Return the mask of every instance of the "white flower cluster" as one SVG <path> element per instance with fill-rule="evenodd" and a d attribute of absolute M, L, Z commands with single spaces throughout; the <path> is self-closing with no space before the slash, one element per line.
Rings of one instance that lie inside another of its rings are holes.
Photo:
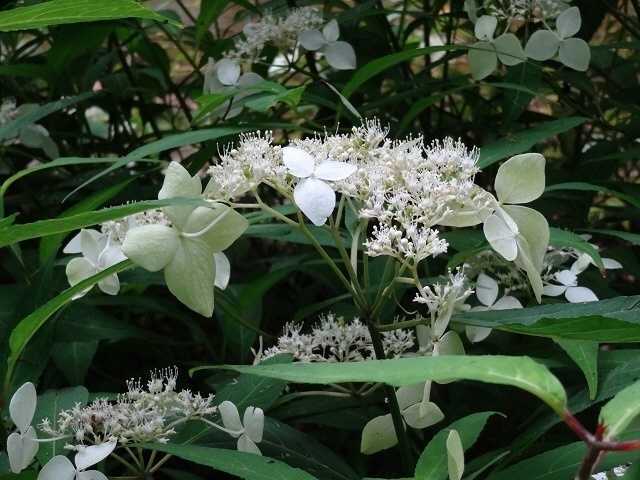
<path fill-rule="evenodd" d="M 111 403 L 105 398 L 96 399 L 86 407 L 77 406 L 72 409 L 61 412 L 54 426 L 48 419 L 44 419 L 39 428 L 45 433 L 57 437 L 71 435 L 78 444 L 66 445 L 69 450 L 80 450 L 85 443 L 93 444 L 106 442 L 115 437 L 120 444 L 152 442 L 167 443 L 170 436 L 175 433 L 174 426 L 189 419 L 198 418 L 217 412 L 216 406 L 212 406 L 214 396 L 203 397 L 188 390 L 176 391 L 177 369 L 166 369 L 152 374 L 145 390 L 139 381 L 131 380 L 127 382 L 128 392 L 119 396 L 115 403 Z"/>
<path fill-rule="evenodd" d="M 284 334 L 278 339 L 278 344 L 264 351 L 260 357 L 261 360 L 283 353 L 293 354 L 294 359 L 301 362 L 346 362 L 372 360 L 376 359 L 369 330 L 359 319 L 355 318 L 351 323 L 345 324 L 344 319 L 331 314 L 325 316 L 320 316 L 320 323 L 313 327 L 311 333 L 301 333 L 302 325 L 286 324 Z M 386 358 L 401 357 L 410 351 L 415 345 L 414 335 L 410 330 L 398 329 L 393 331 L 381 333 Z"/>
<path fill-rule="evenodd" d="M 295 45 L 299 34 L 304 31 L 317 28 L 323 25 L 324 21 L 321 14 L 314 7 L 304 7 L 288 10 L 286 17 L 277 17 L 268 12 L 257 21 L 249 23 L 243 29 L 244 38 L 237 38 L 234 43 L 234 49 L 224 54 L 226 58 L 242 63 L 255 63 L 261 60 L 261 53 L 266 43 L 272 43 L 278 47 L 287 47 Z"/>
<path fill-rule="evenodd" d="M 567 8 L 566 2 L 562 0 L 490 0 L 485 2 L 485 6 L 490 10 L 491 14 L 499 19 L 504 19 L 510 22 L 514 21 L 522 22 L 531 21 L 536 22 L 554 18 Z"/>

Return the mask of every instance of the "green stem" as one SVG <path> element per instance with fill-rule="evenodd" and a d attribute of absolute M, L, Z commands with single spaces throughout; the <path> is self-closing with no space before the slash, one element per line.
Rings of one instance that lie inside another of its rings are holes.
<path fill-rule="evenodd" d="M 405 476 L 412 476 L 414 466 L 409 444 L 406 434 L 404 423 L 394 387 L 385 383 L 383 386 L 388 402 L 388 404 L 398 442 L 403 470 Z M 376 359 L 382 360 L 386 359 L 381 335 L 376 326 L 369 320 L 367 324 L 371 337 L 374 350 L 376 355 Z"/>

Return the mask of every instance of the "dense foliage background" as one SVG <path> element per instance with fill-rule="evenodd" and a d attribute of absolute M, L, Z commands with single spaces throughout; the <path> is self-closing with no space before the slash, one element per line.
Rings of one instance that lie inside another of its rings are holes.
<path fill-rule="evenodd" d="M 96 1 L 78 0 L 74 10 L 59 19 L 6 16 L 39 1 L 0 2 L 0 171 L 3 217 L 0 221 L 0 379 L 5 379 L 0 403 L 5 413 L 13 391 L 30 380 L 42 394 L 84 385 L 90 398 L 122 392 L 129 378 L 148 378 L 149 371 L 177 365 L 179 386 L 264 409 L 267 419 L 261 453 L 323 478 L 408 477 L 394 448 L 368 456 L 360 453 L 360 433 L 370 419 L 386 411 L 383 388 L 362 399 L 307 395 L 315 388 L 218 370 L 187 371 L 203 365 L 251 365 L 261 336 L 265 346 L 273 346 L 288 321 L 312 325 L 323 312 L 351 319 L 359 313 L 308 240 L 287 228 L 248 214 L 251 225 L 226 253 L 231 262 L 231 280 L 226 290 L 216 290 L 214 318 L 199 316 L 168 293 L 162 273 L 135 268 L 119 273 L 121 289 L 116 297 L 95 290 L 78 301 L 55 303 L 69 286 L 64 267 L 71 257 L 61 251 L 80 227 L 101 223 L 78 215 L 132 202 L 157 199 L 167 161 L 179 161 L 193 175 L 203 172 L 245 132 L 272 130 L 278 145 L 313 134 L 347 132 L 374 117 L 397 139 L 423 135 L 425 143 L 450 136 L 480 150 L 478 184 L 491 192 L 499 162 L 522 152 L 541 152 L 546 158 L 546 192 L 530 205 L 547 217 L 556 245 L 586 248 L 574 237 L 561 237 L 562 231 L 591 235 L 602 256 L 619 261 L 623 268 L 607 271 L 604 279 L 595 266 L 580 275 L 580 285 L 589 287 L 601 301 L 577 307 L 558 297 L 545 297 L 541 307 L 529 294 L 520 297 L 532 322 L 512 313 L 482 318 L 498 327 L 485 342 L 465 345 L 468 355 L 530 356 L 550 368 L 569 394 L 568 407 L 590 431 L 595 431 L 602 403 L 640 378 L 638 296 L 640 225 L 639 144 L 640 118 L 638 1 L 574 0 L 566 5 L 579 7 L 582 23 L 576 36 L 589 44 L 591 56 L 586 72 L 569 68 L 556 58 L 498 66 L 486 79 L 474 79 L 469 70 L 468 48 L 478 41 L 468 12 L 477 2 L 426 0 L 341 2 L 213 0 L 131 3 L 149 8 L 128 14 L 128 0 L 90 22 L 78 12 L 97 12 Z M 431 396 L 444 412 L 444 422 L 408 433 L 414 461 L 443 427 L 477 412 L 500 412 L 484 419 L 465 454 L 467 478 L 573 478 L 586 448 L 556 413 L 526 391 L 478 382 L 463 381 L 433 388 Z M 338 20 L 341 40 L 354 47 L 356 69 L 332 69 L 324 56 L 296 50 L 299 62 L 279 70 L 269 66 L 283 60 L 277 47 L 268 44 L 252 69 L 268 81 L 234 103 L 245 107 L 233 117 L 218 92 L 205 91 L 208 58 L 219 62 L 242 34 L 243 26 L 269 13 L 277 17 L 293 7 L 315 6 L 327 21 Z M 430 278 L 487 247 L 481 229 L 460 231 L 443 226 L 451 250 L 435 258 L 423 275 Z M 152 478 L 224 478 L 207 467 L 174 457 Z M 400 289 L 384 313 L 386 323 L 414 308 L 411 291 Z M 235 448 L 235 440 L 211 432 L 195 441 L 202 446 Z M 638 459 L 632 451 L 606 455 L 600 471 Z M 11 332 L 24 322 L 33 324 L 17 359 Z M 514 24 L 509 27 L 523 45 L 540 23 Z M 36 473 L 10 474 L 6 456 L 0 453 L 0 478 L 35 478 Z M 187 424 L 175 442 L 192 438 L 200 427 Z M 266 187 L 262 197 L 276 206 L 284 200 Z M 65 218 L 82 219 L 55 225 L 34 222 Z M 115 477 L 124 473 L 108 463 L 106 473 Z M 370 269 L 382 272 L 385 262 L 372 261 Z M 2 447 L 11 428 L 9 422 L 0 434 Z M 636 439 L 640 431 L 632 426 L 625 434 Z M 446 470 L 437 473 L 419 478 L 445 478 Z"/>

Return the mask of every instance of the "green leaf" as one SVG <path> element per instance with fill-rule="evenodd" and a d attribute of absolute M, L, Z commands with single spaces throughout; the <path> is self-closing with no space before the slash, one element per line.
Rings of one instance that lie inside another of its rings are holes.
<path fill-rule="evenodd" d="M 193 131 L 172 135 L 161 139 L 138 148 L 100 173 L 91 178 L 72 191 L 66 198 L 82 188 L 114 170 L 124 166 L 131 162 L 135 162 L 164 151 L 198 143 L 217 139 L 256 129 L 254 126 L 244 125 L 239 126 L 212 128 Z"/>
<path fill-rule="evenodd" d="M 584 231 L 591 233 L 607 235 L 614 236 L 622 239 L 636 245 L 640 245 L 640 234 L 637 234 L 624 231 L 609 230 L 603 229 L 585 229 Z"/>
<path fill-rule="evenodd" d="M 440 356 L 438 357 L 418 357 L 350 363 L 328 364 L 308 364 L 208 367 L 195 368 L 191 372 L 208 368 L 220 368 L 233 369 L 242 373 L 247 373 L 301 383 L 322 384 L 353 382 L 382 382 L 398 387 L 431 380 L 442 380 L 457 378 L 514 386 L 536 395 L 559 413 L 566 403 L 566 394 L 560 382 L 546 368 L 527 357 L 483 356 Z"/>
<path fill-rule="evenodd" d="M 97 351 L 98 345 L 97 341 L 91 342 L 72 342 L 56 343 L 52 346 L 51 353 L 51 358 L 55 364 L 67 379 L 71 385 L 80 385 L 84 383 L 86 374 Z"/>
<path fill-rule="evenodd" d="M 110 220 L 120 219 L 139 212 L 165 206 L 178 205 L 209 206 L 209 204 L 203 200 L 198 199 L 172 198 L 173 199 L 146 201 L 112 207 L 90 212 L 86 212 L 68 217 L 48 220 L 44 220 L 22 225 L 13 225 L 0 230 L 0 247 L 30 239 L 77 230 L 98 224 Z"/>
<path fill-rule="evenodd" d="M 26 317 L 18 324 L 12 332 L 9 341 L 10 354 L 7 360 L 7 373 L 5 379 L 3 393 L 3 398 L 6 398 L 14 368 L 19 359 L 20 355 L 30 340 L 35 334 L 50 317 L 66 304 L 78 293 L 82 291 L 86 288 L 94 285 L 101 280 L 132 266 L 133 262 L 129 260 L 125 260 L 85 280 L 66 290 L 53 299 L 48 302 Z"/>
<path fill-rule="evenodd" d="M 545 191 L 564 190 L 582 190 L 587 191 L 600 192 L 608 194 L 625 201 L 634 206 L 640 208 L 640 201 L 630 195 L 625 194 L 621 192 L 598 185 L 582 182 L 568 182 L 566 183 L 550 185 L 545 188 Z"/>
<path fill-rule="evenodd" d="M 275 459 L 249 453 L 194 445 L 161 444 L 141 444 L 136 447 L 167 453 L 180 458 L 221 471 L 232 474 L 247 480 L 312 480 L 316 478 L 302 470 L 290 466 Z"/>
<path fill-rule="evenodd" d="M 602 259 L 598 252 L 583 238 L 578 235 L 568 231 L 555 228 L 550 228 L 550 235 L 549 244 L 564 247 L 575 248 L 589 255 L 594 261 L 596 265 L 600 270 L 601 274 L 604 276 L 606 272 L 604 266 Z"/>
<path fill-rule="evenodd" d="M 441 480 L 446 478 L 448 465 L 447 462 L 447 447 L 446 443 L 449 432 L 456 430 L 459 434 L 463 452 L 474 446 L 489 417 L 497 413 L 495 412 L 480 412 L 468 416 L 458 420 L 437 433 L 429 443 L 421 455 L 416 466 L 415 476 L 425 480 Z"/>
<path fill-rule="evenodd" d="M 47 417 L 55 429 L 59 413 L 64 410 L 72 409 L 78 404 L 82 407 L 86 406 L 89 397 L 89 393 L 85 387 L 80 386 L 58 390 L 48 390 L 38 397 L 38 401 L 34 416 L 34 424 L 38 424 Z M 52 442 L 41 442 L 37 455 L 37 460 L 43 465 L 56 455 L 65 455 L 66 451 L 64 447 L 69 440 L 65 438 Z"/>
<path fill-rule="evenodd" d="M 466 50 L 470 47 L 455 45 L 440 46 L 421 48 L 397 53 L 378 58 L 357 69 L 342 90 L 341 95 L 348 98 L 359 89 L 360 86 L 370 79 L 399 63 L 410 60 L 414 58 L 440 52 Z"/>
<path fill-rule="evenodd" d="M 596 397 L 598 385 L 598 378 L 597 361 L 599 349 L 599 342 L 590 341 L 570 340 L 559 338 L 553 339 L 574 361 L 584 373 L 589 389 L 589 397 L 592 401 Z"/>
<path fill-rule="evenodd" d="M 498 161 L 507 157 L 528 151 L 537 144 L 549 138 L 574 128 L 584 123 L 587 119 L 583 117 L 568 117 L 563 119 L 548 121 L 524 131 L 513 134 L 501 139 L 481 148 L 478 164 L 480 168 L 484 168 Z"/>
<path fill-rule="evenodd" d="M 110 0 L 106 1 L 98 0 L 53 0 L 45 3 L 18 8 L 0 13 L 0 31 L 14 31 L 40 28 L 48 26 L 84 22 L 121 19 L 126 18 L 144 18 L 172 24 L 181 27 L 180 23 L 157 14 L 133 0 Z"/>
<path fill-rule="evenodd" d="M 629 425 L 640 413 L 640 381 L 636 381 L 615 395 L 607 404 L 602 407 L 600 415 L 600 422 L 606 427 L 605 434 L 605 439 L 612 440 L 625 430 Z"/>
<path fill-rule="evenodd" d="M 88 92 L 71 97 L 65 98 L 46 104 L 35 109 L 26 114 L 21 116 L 10 122 L 0 128 L 0 141 L 12 133 L 23 128 L 28 125 L 34 123 L 50 114 L 63 109 L 87 99 L 94 97 L 101 92 Z M 0 19 L 4 13 L 0 11 Z"/>
<path fill-rule="evenodd" d="M 276 94 L 268 95 L 255 100 L 251 100 L 244 103 L 247 107 L 262 113 L 266 113 L 268 109 L 280 102 L 284 103 L 292 107 L 296 107 L 300 101 L 305 88 L 305 85 Z"/>
<path fill-rule="evenodd" d="M 522 334 L 555 338 L 613 343 L 640 342 L 640 296 L 633 296 L 576 304 L 559 304 L 545 305 L 522 309 L 481 312 L 471 312 L 454 315 L 451 319 L 452 323 L 492 328 Z"/>

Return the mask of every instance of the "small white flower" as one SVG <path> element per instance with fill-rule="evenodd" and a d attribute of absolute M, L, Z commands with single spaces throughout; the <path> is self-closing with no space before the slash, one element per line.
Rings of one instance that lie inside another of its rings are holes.
<path fill-rule="evenodd" d="M 107 236 L 95 230 L 82 229 L 80 233 L 75 236 L 64 249 L 63 253 L 82 253 L 83 257 L 73 259 L 67 264 L 66 272 L 70 285 L 73 286 L 82 281 L 126 259 L 119 244 L 113 241 Z M 116 295 L 120 288 L 119 280 L 116 273 L 98 282 L 99 287 L 105 294 Z M 83 296 L 92 288 L 90 287 L 77 294 L 74 300 Z"/>
<path fill-rule="evenodd" d="M 508 296 L 504 296 L 497 301 L 498 293 L 498 284 L 494 279 L 484 274 L 480 274 L 477 279 L 476 284 L 476 295 L 478 299 L 483 305 L 471 308 L 472 311 L 504 310 L 509 309 L 524 308 L 516 298 Z M 482 327 L 466 326 L 465 331 L 468 339 L 473 343 L 478 342 L 485 339 L 491 332 L 491 328 Z"/>
<path fill-rule="evenodd" d="M 356 69 L 356 56 L 352 47 L 347 43 L 342 41 L 338 41 L 339 33 L 338 22 L 334 19 L 327 23 L 321 31 L 316 29 L 311 29 L 301 32 L 298 38 L 301 45 L 306 49 L 310 51 L 318 51 L 324 54 L 329 65 L 336 69 Z"/>
<path fill-rule="evenodd" d="M 107 478 L 103 473 L 94 470 L 88 471 L 84 471 L 89 467 L 99 462 L 107 457 L 115 448 L 117 442 L 114 439 L 107 442 L 87 447 L 79 451 L 75 457 L 75 467 L 67 457 L 60 455 L 53 458 L 43 467 L 38 476 L 38 480 L 107 480 Z"/>
<path fill-rule="evenodd" d="M 342 180 L 355 172 L 357 168 L 354 164 L 327 160 L 316 166 L 314 159 L 309 153 L 294 147 L 283 147 L 283 162 L 289 170 L 292 175 L 302 179 L 294 189 L 294 199 L 297 205 L 304 214 L 317 226 L 323 225 L 331 214 L 335 206 L 335 191 L 325 181 L 333 181 Z"/>
<path fill-rule="evenodd" d="M 572 303 L 594 301 L 598 300 L 597 296 L 589 289 L 585 287 L 578 287 L 577 275 L 569 270 L 563 270 L 556 273 L 554 277 L 561 285 L 546 284 L 543 289 L 543 294 L 549 296 L 558 296 L 564 294 L 567 300 Z"/>
<path fill-rule="evenodd" d="M 242 423 L 237 407 L 231 401 L 224 401 L 218 407 L 224 426 L 232 437 L 238 438 L 237 449 L 240 451 L 262 455 L 256 443 L 261 442 L 264 428 L 264 414 L 262 409 L 255 407 L 246 407 Z"/>
<path fill-rule="evenodd" d="M 7 452 L 12 473 L 19 473 L 30 464 L 38 450 L 37 436 L 34 428 L 30 425 L 36 409 L 37 397 L 35 387 L 32 382 L 27 382 L 18 389 L 13 396 L 10 402 L 9 409 L 10 416 L 19 431 L 10 434 L 7 440 Z"/>

